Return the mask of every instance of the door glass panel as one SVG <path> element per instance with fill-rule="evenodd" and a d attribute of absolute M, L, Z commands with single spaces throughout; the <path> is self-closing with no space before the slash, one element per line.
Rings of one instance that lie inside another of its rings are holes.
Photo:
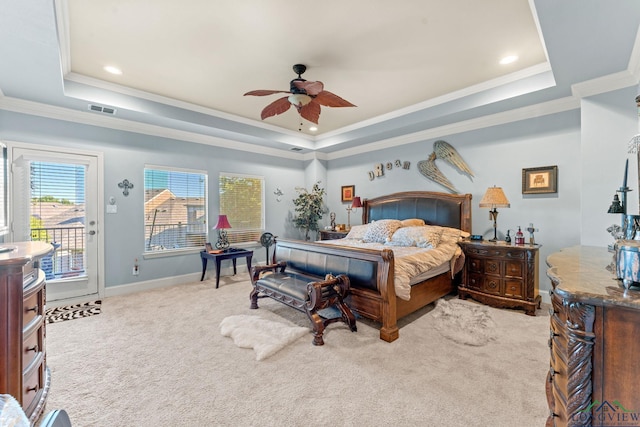
<path fill-rule="evenodd" d="M 29 211 L 31 240 L 51 243 L 55 249 L 52 257 L 48 257 L 42 260 L 41 266 L 48 281 L 76 277 L 86 277 L 85 218 L 85 183 L 86 169 L 85 165 L 31 161 L 30 166 L 30 206 Z"/>

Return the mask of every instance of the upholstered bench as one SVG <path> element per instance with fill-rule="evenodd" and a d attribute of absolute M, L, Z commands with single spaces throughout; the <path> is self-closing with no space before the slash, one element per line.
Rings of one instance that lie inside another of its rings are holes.
<path fill-rule="evenodd" d="M 323 278 L 301 272 L 285 272 L 287 264 L 284 260 L 275 264 L 252 267 L 251 280 L 254 287 L 250 295 L 251 309 L 258 309 L 258 298 L 268 297 L 301 311 L 305 312 L 311 321 L 314 335 L 313 345 L 324 345 L 323 334 L 327 325 L 342 320 L 354 333 L 357 329 L 356 322 L 354 314 L 344 302 L 350 286 L 349 278 L 343 274 L 337 276 L 327 275 Z M 333 318 L 324 317 L 317 312 L 332 306 L 336 307 L 342 316 Z"/>

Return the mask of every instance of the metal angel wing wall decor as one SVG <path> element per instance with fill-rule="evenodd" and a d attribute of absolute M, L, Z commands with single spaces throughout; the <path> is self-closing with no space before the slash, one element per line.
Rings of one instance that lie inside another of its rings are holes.
<path fill-rule="evenodd" d="M 421 174 L 432 181 L 445 187 L 453 193 L 459 193 L 453 185 L 438 168 L 435 161 L 440 159 L 445 161 L 455 168 L 462 174 L 467 175 L 470 179 L 474 176 L 472 171 L 453 146 L 442 140 L 436 140 L 433 145 L 434 151 L 429 155 L 428 160 L 418 161 L 418 168 Z"/>

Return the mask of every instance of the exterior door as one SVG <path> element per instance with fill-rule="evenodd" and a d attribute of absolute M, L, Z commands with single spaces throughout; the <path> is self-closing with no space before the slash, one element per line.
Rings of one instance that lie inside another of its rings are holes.
<path fill-rule="evenodd" d="M 14 146 L 10 148 L 9 160 L 11 167 L 12 190 L 11 197 L 11 232 L 13 241 L 39 240 L 51 243 L 55 249 L 52 256 L 43 258 L 40 268 L 45 272 L 47 283 L 47 302 L 66 300 L 70 302 L 87 301 L 99 295 L 102 287 L 98 281 L 99 249 L 103 247 L 101 238 L 102 218 L 98 205 L 100 191 L 99 178 L 103 160 L 99 155 L 80 154 L 48 147 L 37 149 Z"/>

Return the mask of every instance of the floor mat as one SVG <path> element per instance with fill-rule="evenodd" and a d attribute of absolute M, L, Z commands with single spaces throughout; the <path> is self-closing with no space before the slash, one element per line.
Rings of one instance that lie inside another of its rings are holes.
<path fill-rule="evenodd" d="M 87 317 L 101 313 L 101 300 L 98 300 L 90 302 L 58 307 L 47 309 L 45 315 L 47 323 L 54 323 L 69 320 Z"/>

